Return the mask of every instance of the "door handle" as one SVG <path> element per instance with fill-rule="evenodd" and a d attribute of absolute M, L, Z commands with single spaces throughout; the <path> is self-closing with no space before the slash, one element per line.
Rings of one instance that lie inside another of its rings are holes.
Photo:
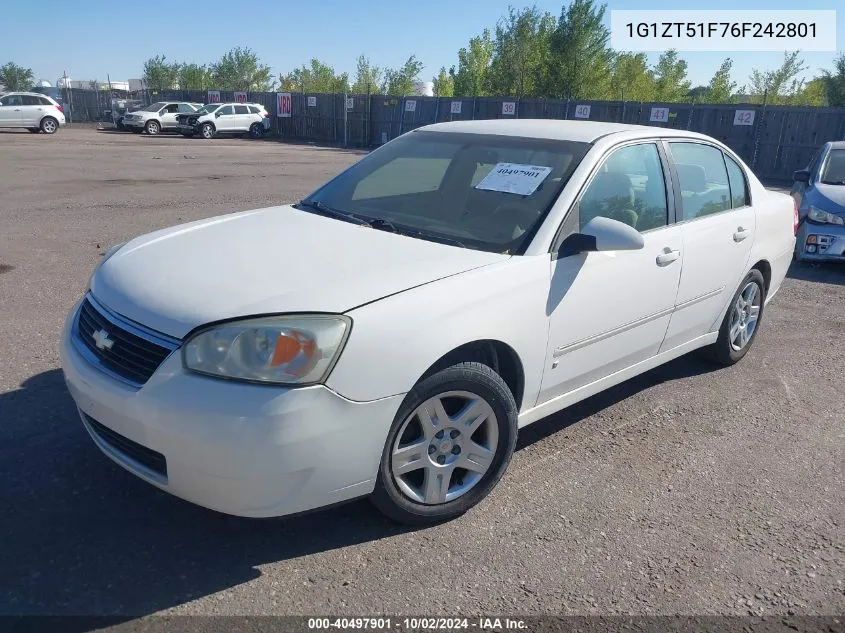
<path fill-rule="evenodd" d="M 735 242 L 740 242 L 746 239 L 750 234 L 750 230 L 745 229 L 740 225 L 733 234 L 733 238 Z"/>
<path fill-rule="evenodd" d="M 680 257 L 680 250 L 673 250 L 669 247 L 665 247 L 662 253 L 656 257 L 656 262 L 658 266 L 665 266 L 679 259 Z"/>
<path fill-rule="evenodd" d="M 22 111 L 18 108 L 14 109 L 15 113 L 16 112 Z"/>

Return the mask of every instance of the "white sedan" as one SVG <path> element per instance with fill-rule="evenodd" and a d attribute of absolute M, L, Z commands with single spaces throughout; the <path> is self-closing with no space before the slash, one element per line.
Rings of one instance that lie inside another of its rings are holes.
<path fill-rule="evenodd" d="M 374 151 L 297 204 L 236 213 L 157 231 L 110 250 L 91 278 L 90 289 L 68 315 L 61 348 L 66 381 L 93 442 L 114 461 L 155 486 L 200 505 L 235 515 L 262 517 L 295 513 L 368 495 L 389 516 L 412 525 L 451 519 L 483 500 L 502 476 L 514 450 L 518 429 L 622 381 L 699 348 L 723 365 L 738 362 L 754 343 L 766 305 L 782 285 L 795 245 L 796 210 L 791 197 L 767 191 L 735 153 L 711 138 L 685 131 L 592 122 L 498 120 L 445 123 L 419 128 Z"/>

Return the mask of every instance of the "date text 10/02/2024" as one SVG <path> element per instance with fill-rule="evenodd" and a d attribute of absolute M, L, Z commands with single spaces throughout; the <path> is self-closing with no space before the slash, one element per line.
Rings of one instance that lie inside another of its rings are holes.
<path fill-rule="evenodd" d="M 508 618 L 489 617 L 469 618 L 421 617 L 410 617 L 396 618 L 382 617 L 364 618 L 360 617 L 346 618 L 325 618 L 308 618 L 308 630 L 327 630 L 440 630 L 444 631 L 455 630 L 505 631 L 512 630 L 527 630 L 527 625 L 524 620 Z"/>

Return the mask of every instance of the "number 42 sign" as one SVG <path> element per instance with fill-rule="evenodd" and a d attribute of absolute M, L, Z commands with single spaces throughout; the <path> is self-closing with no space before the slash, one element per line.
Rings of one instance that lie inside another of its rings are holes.
<path fill-rule="evenodd" d="M 753 125 L 755 116 L 755 110 L 736 110 L 733 125 L 740 125 L 749 126 Z"/>

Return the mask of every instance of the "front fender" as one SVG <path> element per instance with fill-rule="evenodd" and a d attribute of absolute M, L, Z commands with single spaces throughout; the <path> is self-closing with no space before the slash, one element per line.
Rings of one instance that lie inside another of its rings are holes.
<path fill-rule="evenodd" d="M 513 257 L 503 262 L 465 272 L 397 294 L 349 311 L 353 324 L 348 342 L 327 382 L 330 388 L 351 400 L 366 401 L 408 392 L 431 365 L 447 353 L 466 343 L 487 339 L 500 341 L 510 346 L 518 355 L 524 369 L 525 385 L 522 409 L 532 408 L 538 396 L 546 354 L 548 331 L 547 307 L 550 281 L 550 255 Z"/>

